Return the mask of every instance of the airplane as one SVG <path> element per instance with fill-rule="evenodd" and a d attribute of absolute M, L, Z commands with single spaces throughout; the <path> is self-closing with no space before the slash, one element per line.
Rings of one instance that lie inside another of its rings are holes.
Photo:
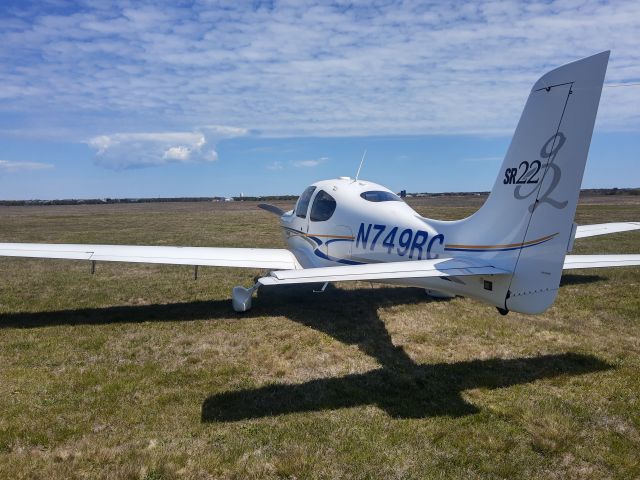
<path fill-rule="evenodd" d="M 313 283 L 318 284 L 361 280 L 424 288 L 430 296 L 439 297 L 466 296 L 494 306 L 503 316 L 512 311 L 528 314 L 541 314 L 554 303 L 563 270 L 640 265 L 640 255 L 570 255 L 575 239 L 640 229 L 640 221 L 577 226 L 574 217 L 610 52 L 606 51 L 560 67 L 545 74 L 534 84 L 489 197 L 477 212 L 461 221 L 441 221 L 423 217 L 389 189 L 372 182 L 346 177 L 316 182 L 304 190 L 293 209 L 286 212 L 273 205 L 261 205 L 265 210 L 278 215 L 288 249 L 274 249 L 14 243 L 0 243 L 0 256 L 87 260 L 92 262 L 103 261 L 256 268 L 270 270 L 250 288 L 233 287 L 232 304 L 235 311 L 244 312 L 251 308 L 253 294 L 260 286 Z"/>

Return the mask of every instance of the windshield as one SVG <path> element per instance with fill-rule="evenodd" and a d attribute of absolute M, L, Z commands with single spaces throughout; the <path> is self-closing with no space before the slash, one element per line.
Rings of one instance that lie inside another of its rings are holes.
<path fill-rule="evenodd" d="M 401 201 L 402 201 L 400 197 L 393 193 L 386 191 L 369 191 L 363 192 L 360 196 L 364 199 L 371 202 Z"/>
<path fill-rule="evenodd" d="M 295 211 L 296 216 L 302 218 L 306 218 L 307 209 L 311 198 L 316 188 L 315 186 L 310 186 L 303 192 L 298 201 Z"/>

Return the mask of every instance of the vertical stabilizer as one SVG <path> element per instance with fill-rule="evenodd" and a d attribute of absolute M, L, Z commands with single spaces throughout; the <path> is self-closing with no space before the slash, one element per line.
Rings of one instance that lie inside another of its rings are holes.
<path fill-rule="evenodd" d="M 554 301 L 559 284 L 565 255 L 571 239 L 573 221 L 609 56 L 607 51 L 552 70 L 537 81 L 531 91 L 495 184 L 487 201 L 477 213 L 466 219 L 449 225 L 445 250 L 450 250 L 458 256 L 467 254 L 491 260 L 497 266 L 514 271 L 513 275 L 505 289 L 505 308 L 526 313 L 539 313 L 549 307 Z"/>

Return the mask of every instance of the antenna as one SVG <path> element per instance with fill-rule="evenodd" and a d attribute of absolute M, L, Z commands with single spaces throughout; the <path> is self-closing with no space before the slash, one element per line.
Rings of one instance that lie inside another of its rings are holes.
<path fill-rule="evenodd" d="M 367 151 L 366 149 L 365 149 L 361 159 L 354 181 L 357 181 L 363 164 Z"/>

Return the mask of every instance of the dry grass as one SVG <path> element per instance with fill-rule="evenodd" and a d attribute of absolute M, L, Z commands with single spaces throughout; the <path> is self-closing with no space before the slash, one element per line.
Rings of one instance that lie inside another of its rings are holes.
<path fill-rule="evenodd" d="M 321 295 L 310 293 L 310 288 L 262 289 L 253 310 L 242 316 L 232 313 L 228 295 L 235 284 L 249 285 L 258 271 L 202 268 L 197 282 L 188 267 L 100 264 L 92 277 L 86 263 L 2 258 L 0 292 L 0 478 L 512 478 L 631 478 L 639 476 L 640 426 L 640 268 L 608 269 L 565 275 L 557 304 L 542 316 L 500 316 L 494 310 L 467 299 L 431 301 L 418 290 L 357 283 L 333 288 Z M 168 204 L 0 208 L 0 241 L 25 241 L 239 246 L 281 246 L 276 220 L 251 204 Z M 604 198 L 579 206 L 578 223 L 639 220 L 640 208 L 636 199 Z M 580 241 L 575 253 L 640 252 L 640 233 L 627 233 Z M 457 218 L 473 211 L 478 199 L 441 204 L 428 200 L 417 200 L 417 208 L 428 217 Z"/>

